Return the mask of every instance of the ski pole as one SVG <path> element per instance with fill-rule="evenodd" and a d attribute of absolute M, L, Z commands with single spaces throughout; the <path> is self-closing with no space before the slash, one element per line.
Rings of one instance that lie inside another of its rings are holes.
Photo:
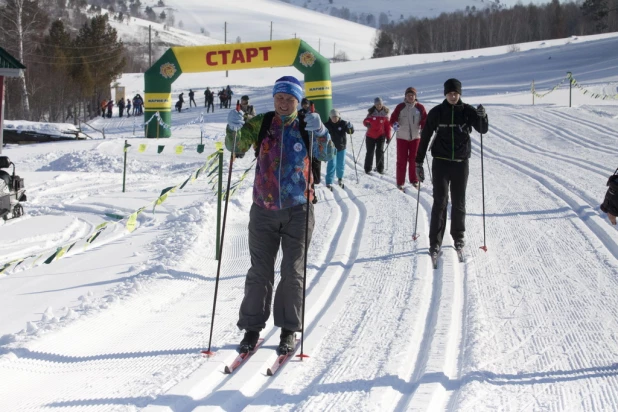
<path fill-rule="evenodd" d="M 305 231 L 304 272 L 303 277 L 303 289 L 302 310 L 301 333 L 301 352 L 298 356 L 301 360 L 310 356 L 304 354 L 304 337 L 305 315 L 306 289 L 307 270 L 308 260 L 308 236 L 309 222 L 310 206 L 311 184 L 312 173 L 313 151 L 313 146 L 314 132 L 310 131 L 309 155 L 310 159 L 307 187 L 307 209 Z M 315 113 L 315 107 L 313 103 L 311 103 L 310 110 L 311 113 Z"/>
<path fill-rule="evenodd" d="M 420 199 L 421 186 L 421 182 L 419 181 L 418 183 L 419 185 L 417 197 L 417 206 L 416 210 L 415 227 L 414 231 L 413 240 L 416 241 L 419 237 L 420 236 L 417 232 L 417 227 L 419 211 Z"/>
<path fill-rule="evenodd" d="M 431 172 L 431 163 L 430 165 L 429 160 L 427 157 L 428 161 L 428 170 L 431 183 L 432 181 L 433 183 Z"/>
<path fill-rule="evenodd" d="M 214 353 L 211 349 L 212 337 L 213 333 L 217 298 L 221 267 L 222 259 L 222 254 L 228 207 L 233 163 L 235 156 L 235 152 L 237 136 L 237 131 L 235 131 L 229 166 L 227 187 L 221 233 L 218 257 L 219 257 L 215 283 L 215 290 L 214 294 L 212 314 L 208 348 L 207 351 L 203 351 L 201 352 L 209 357 L 214 355 Z M 240 101 L 237 101 L 236 110 L 240 113 Z"/>
<path fill-rule="evenodd" d="M 354 163 L 355 172 L 358 185 L 359 181 L 357 170 L 357 164 L 356 157 L 353 144 L 352 134 L 349 134 L 353 157 Z"/>
<path fill-rule="evenodd" d="M 481 159 L 482 183 L 482 202 L 483 224 L 483 233 L 484 243 L 481 249 L 487 252 L 486 239 L 485 215 L 484 184 L 484 163 L 483 158 L 484 160 L 483 153 L 483 134 L 484 133 L 480 132 Z M 482 130 L 482 120 L 483 119 L 479 118 L 479 130 Z"/>

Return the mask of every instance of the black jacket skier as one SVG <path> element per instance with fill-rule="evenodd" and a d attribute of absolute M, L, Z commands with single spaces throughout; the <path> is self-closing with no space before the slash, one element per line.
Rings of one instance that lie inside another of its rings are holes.
<path fill-rule="evenodd" d="M 480 106 L 476 109 L 470 105 L 463 103 L 460 98 L 462 89 L 461 83 L 456 79 L 448 79 L 444 85 L 444 94 L 446 98 L 441 104 L 431 109 L 428 114 L 426 123 L 421 134 L 421 140 L 416 159 L 417 176 L 422 183 L 424 179 L 423 163 L 432 135 L 436 133 L 431 151 L 433 158 L 432 169 L 434 202 L 432 208 L 429 238 L 430 242 L 430 253 L 433 255 L 438 253 L 442 243 L 446 227 L 446 220 L 449 186 L 452 204 L 451 211 L 451 232 L 456 250 L 464 247 L 465 219 L 466 214 L 465 203 L 465 197 L 469 170 L 468 161 L 471 155 L 470 133 L 473 128 L 480 133 L 488 133 L 488 120 L 484 108 Z"/>

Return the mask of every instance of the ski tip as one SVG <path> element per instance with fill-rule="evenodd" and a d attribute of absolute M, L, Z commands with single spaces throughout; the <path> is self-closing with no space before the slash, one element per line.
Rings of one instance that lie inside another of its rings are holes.
<path fill-rule="evenodd" d="M 202 354 L 207 357 L 211 357 L 215 355 L 217 353 L 210 350 L 205 350 L 207 351 L 201 351 Z"/>
<path fill-rule="evenodd" d="M 481 246 L 480 249 L 486 252 L 488 251 L 486 250 L 488 250 L 486 246 Z"/>
<path fill-rule="evenodd" d="M 267 376 L 273 376 L 273 372 L 271 368 L 268 368 L 267 371 Z"/>

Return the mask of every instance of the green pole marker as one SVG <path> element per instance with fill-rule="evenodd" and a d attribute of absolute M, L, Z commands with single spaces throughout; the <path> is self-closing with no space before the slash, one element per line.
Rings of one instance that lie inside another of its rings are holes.
<path fill-rule="evenodd" d="M 567 72 L 567 76 L 569 80 L 569 107 L 571 107 L 572 101 L 572 87 L 571 72 Z"/>

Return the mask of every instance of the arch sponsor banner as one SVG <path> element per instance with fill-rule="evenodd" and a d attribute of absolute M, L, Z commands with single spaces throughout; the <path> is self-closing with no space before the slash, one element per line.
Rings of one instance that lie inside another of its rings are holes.
<path fill-rule="evenodd" d="M 263 42 L 241 43 L 212 46 L 171 47 L 183 73 L 191 73 L 228 70 L 236 70 L 260 68 L 288 66 L 292 65 L 299 49 L 301 40 L 287 40 Z"/>
<path fill-rule="evenodd" d="M 332 84 L 330 78 L 330 62 L 301 39 L 284 40 L 204 46 L 173 47 L 166 51 L 162 56 L 145 74 L 145 128 L 146 138 L 171 137 L 171 110 L 174 102 L 171 93 L 171 84 L 183 73 L 192 73 L 292 66 L 304 75 L 305 96 L 315 103 L 316 111 L 325 121 L 332 106 Z M 154 124 L 151 116 L 158 111 L 160 120 L 164 124 Z"/>

